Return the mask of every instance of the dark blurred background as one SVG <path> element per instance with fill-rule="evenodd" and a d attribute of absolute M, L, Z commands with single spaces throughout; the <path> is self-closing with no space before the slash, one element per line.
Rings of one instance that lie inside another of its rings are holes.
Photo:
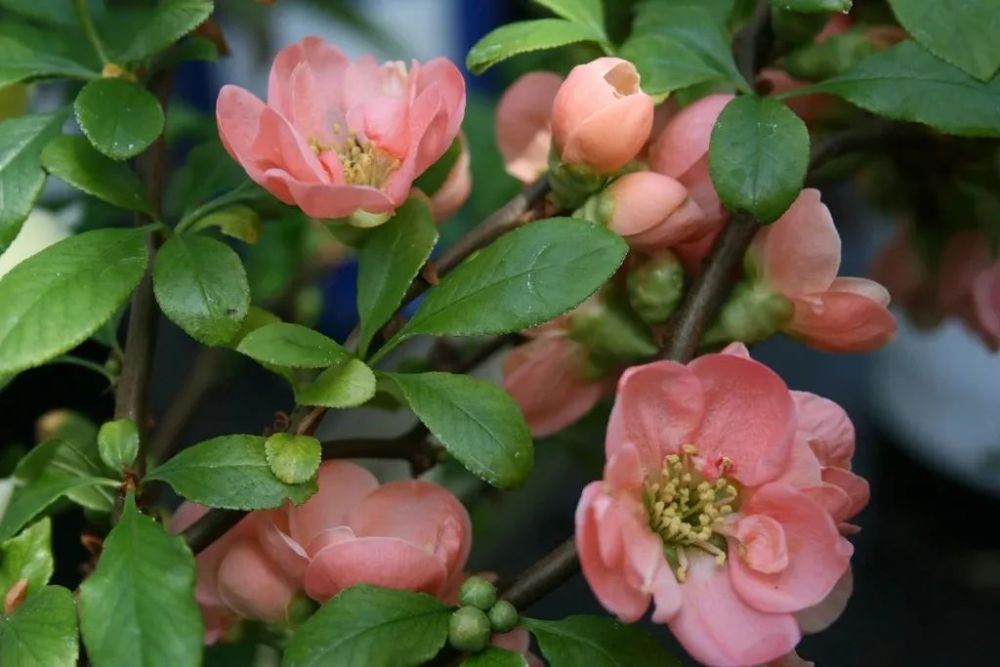
<path fill-rule="evenodd" d="M 872 502 L 857 520 L 864 530 L 854 538 L 855 594 L 842 618 L 827 632 L 804 639 L 799 654 L 822 665 L 922 666 L 996 664 L 994 632 L 1000 621 L 1000 361 L 954 323 L 929 333 L 914 331 L 902 321 L 898 340 L 880 353 L 854 356 L 823 354 L 782 339 L 755 348 L 754 355 L 777 370 L 792 388 L 812 391 L 835 399 L 848 410 L 858 430 L 857 470 L 872 482 Z M 279 48 L 308 34 L 320 34 L 353 55 L 372 50 L 382 59 L 425 59 L 443 54 L 461 63 L 470 45 L 497 24 L 541 14 L 537 7 L 518 0 L 374 0 L 338 2 L 280 0 L 272 6 L 241 0 L 216 3 L 231 55 L 215 64 L 187 63 L 178 71 L 167 124 L 181 140 L 172 158 L 178 168 L 185 162 L 186 131 L 211 132 L 211 124 L 196 114 L 211 113 L 219 86 L 236 82 L 263 96 L 270 59 Z M 489 491 L 450 470 L 437 471 L 470 505 L 477 536 L 471 569 L 514 574 L 569 536 L 579 490 L 600 473 L 603 445 L 600 413 L 561 436 L 539 444 L 536 470 L 526 487 L 505 495 Z M 186 443 L 229 432 L 259 432 L 271 424 L 277 410 L 292 408 L 292 397 L 280 379 L 225 352 L 199 353 L 197 345 L 164 320 L 158 338 L 153 395 L 154 414 L 163 417 L 179 395 L 196 399 L 177 426 Z M 470 96 L 465 128 L 472 154 L 474 193 L 457 218 L 441 229 L 446 244 L 518 190 L 518 184 L 504 173 L 493 139 L 493 107 L 504 86 L 525 70 L 563 70 L 594 55 L 581 46 L 515 58 L 480 77 L 468 76 Z M 34 442 L 37 419 L 55 406 L 78 411 L 99 422 L 111 415 L 113 399 L 102 376 L 75 366 L 53 365 L 23 373 L 0 391 L 0 439 L 7 459 Z M 322 330 L 341 339 L 354 326 L 354 267 L 348 262 L 310 276 L 309 287 L 284 305 L 294 317 L 317 322 Z M 892 226 L 864 203 L 850 183 L 825 186 L 824 195 L 844 236 L 844 275 L 861 275 Z M 56 518 L 57 581 L 73 587 L 88 556 L 78 540 L 85 519 L 77 509 Z M 363 411 L 328 417 L 320 435 L 392 435 L 406 427 L 406 420 Z M 540 618 L 601 611 L 579 576 L 530 610 Z M 248 256 L 249 270 L 279 293 L 286 287 L 295 255 L 271 251 L 267 257 Z M 631 2 L 606 1 L 613 32 L 627 25 Z M 308 232 L 293 224 L 264 234 L 288 236 L 293 246 Z M 102 363 L 107 350 L 90 342 L 76 353 Z M 50 187 L 44 203 L 56 209 L 65 193 Z M 403 468 L 381 463 L 377 472 L 387 477 L 403 474 Z M 205 388 L 217 370 L 226 382 Z M 664 630 L 656 630 L 666 643 L 672 641 Z"/>

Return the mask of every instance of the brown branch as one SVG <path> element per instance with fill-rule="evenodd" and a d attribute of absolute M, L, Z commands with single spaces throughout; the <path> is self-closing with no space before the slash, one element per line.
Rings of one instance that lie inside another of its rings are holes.
<path fill-rule="evenodd" d="M 247 513 L 246 511 L 212 508 L 199 519 L 181 533 L 186 543 L 195 554 L 201 552 L 238 523 Z"/>
<path fill-rule="evenodd" d="M 735 36 L 733 42 L 733 55 L 739 70 L 752 88 L 757 74 L 767 61 L 773 44 L 774 35 L 770 20 L 771 12 L 771 6 L 769 0 L 758 0 L 752 15 L 746 24 Z"/>

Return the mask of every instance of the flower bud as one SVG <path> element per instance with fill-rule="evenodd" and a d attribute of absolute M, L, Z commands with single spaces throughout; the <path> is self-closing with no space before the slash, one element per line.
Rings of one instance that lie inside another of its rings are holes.
<path fill-rule="evenodd" d="M 639 153 L 649 136 L 652 126 L 654 107 L 653 100 L 639 88 L 640 77 L 634 65 L 620 58 L 604 57 L 574 68 L 560 88 L 553 103 L 552 131 L 554 143 L 562 161 L 569 164 L 583 164 L 602 174 L 611 174 L 625 165 Z"/>
<path fill-rule="evenodd" d="M 460 651 L 475 653 L 485 648 L 489 641 L 491 633 L 491 624 L 486 614 L 476 607 L 464 606 L 455 611 L 450 617 L 449 626 L 449 641 L 454 648 Z"/>
<path fill-rule="evenodd" d="M 471 576 L 461 585 L 460 592 L 460 600 L 461 604 L 478 608 L 484 611 L 488 610 L 493 606 L 496 601 L 497 593 L 496 587 L 491 583 L 482 577 L 476 576 Z"/>
<path fill-rule="evenodd" d="M 584 346 L 588 353 L 589 371 L 595 377 L 604 377 L 611 370 L 649 359 L 657 354 L 658 349 L 645 325 L 630 309 L 622 296 L 605 292 L 601 297 L 591 299 L 576 310 L 571 323 L 570 336 Z"/>
<path fill-rule="evenodd" d="M 506 633 L 516 627 L 519 621 L 519 615 L 515 607 L 509 602 L 505 600 L 500 600 L 489 610 L 488 615 L 493 631 L 499 633 Z"/>
<path fill-rule="evenodd" d="M 716 321 L 705 334 L 703 342 L 707 345 L 713 346 L 735 341 L 750 343 L 762 341 L 780 330 L 792 317 L 794 310 L 794 305 L 789 299 L 768 289 L 760 283 L 743 282 L 737 286 L 723 307 Z"/>
<path fill-rule="evenodd" d="M 627 283 L 629 302 L 634 310 L 644 322 L 652 324 L 665 322 L 675 310 L 680 303 L 684 293 L 684 273 L 683 268 L 676 256 L 668 251 L 664 251 L 641 265 L 628 276 Z"/>

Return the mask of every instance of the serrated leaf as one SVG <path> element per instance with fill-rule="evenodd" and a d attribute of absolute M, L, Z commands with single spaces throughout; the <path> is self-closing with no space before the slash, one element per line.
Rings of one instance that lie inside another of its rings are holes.
<path fill-rule="evenodd" d="M 346 590 L 324 604 L 289 640 L 281 667 L 412 667 L 423 664 L 437 654 L 447 638 L 449 618 L 452 608 L 426 594 L 361 585 Z"/>
<path fill-rule="evenodd" d="M 632 62 L 640 73 L 641 90 L 652 96 L 664 96 L 676 90 L 700 83 L 719 79 L 719 71 L 697 53 L 682 43 L 668 36 L 655 34 L 640 34 L 628 40 L 621 48 L 621 57 Z"/>
<path fill-rule="evenodd" d="M 429 291 L 424 301 L 411 319 L 379 353 L 383 353 L 399 342 L 417 334 L 443 335 L 489 335 L 521 330 L 547 321 L 570 310 L 590 296 L 615 273 L 628 251 L 620 236 L 598 225 L 572 218 L 551 218 L 527 225 L 506 234 L 476 253 L 442 279 L 438 285 Z"/>
<path fill-rule="evenodd" d="M 213 10 L 213 0 L 160 0 L 155 8 L 149 11 L 129 43 L 120 52 L 112 54 L 115 60 L 127 62 L 140 60 L 162 50 L 196 28 L 210 16 Z"/>
<path fill-rule="evenodd" d="M 18 535 L 0 543 L 0 596 L 18 581 L 24 578 L 28 583 L 27 591 L 29 596 L 42 590 L 52 576 L 54 569 L 54 562 L 51 543 L 51 521 L 46 517 L 25 529 Z"/>
<path fill-rule="evenodd" d="M 533 442 L 521 411 L 511 397 L 498 386 L 470 376 L 436 372 L 413 374 L 383 373 L 379 376 L 390 383 L 388 389 L 399 396 L 451 454 L 471 472 L 496 487 L 509 488 L 521 484 L 532 469 L 534 457 Z"/>
<path fill-rule="evenodd" d="M 96 79 L 100 74 L 69 59 L 46 50 L 37 50 L 19 41 L 7 36 L 0 36 L 0 88 L 17 82 L 45 78 Z"/>
<path fill-rule="evenodd" d="M 147 263 L 145 231 L 104 229 L 87 232 L 61 241 L 24 260 L 0 279 L 0 374 L 12 374 L 40 364 L 66 352 L 85 340 L 110 318 L 140 281 Z"/>
<path fill-rule="evenodd" d="M 590 27 L 566 20 L 553 18 L 514 22 L 502 26 L 489 33 L 477 42 L 470 50 L 466 59 L 467 68 L 474 74 L 481 74 L 497 63 L 516 55 L 533 51 L 548 49 L 584 41 L 596 41 L 598 38 Z"/>
<path fill-rule="evenodd" d="M 322 445 L 315 437 L 278 432 L 271 435 L 265 440 L 265 451 L 267 462 L 275 476 L 281 481 L 287 484 L 299 484 L 307 481 L 315 475 L 320 463 L 322 451 Z"/>
<path fill-rule="evenodd" d="M 124 467 L 134 465 L 138 453 L 140 440 L 138 428 L 132 420 L 124 418 L 104 423 L 101 427 L 98 434 L 98 449 L 101 460 L 113 470 L 120 470 Z"/>
<path fill-rule="evenodd" d="M 139 178 L 126 164 L 114 161 L 98 152 L 85 137 L 65 135 L 56 137 L 47 144 L 41 154 L 42 165 L 47 171 L 80 190 L 115 206 L 152 215 L 152 209 Z"/>
<path fill-rule="evenodd" d="M 72 593 L 67 589 L 56 586 L 46 586 L 26 599 L 12 614 L 0 614 L 0 664 L 15 667 L 65 667 L 77 664 L 79 651 L 77 633 L 77 615 Z"/>
<path fill-rule="evenodd" d="M 193 596 L 196 574 L 194 557 L 180 536 L 166 534 L 162 525 L 138 512 L 131 492 L 126 498 L 121 519 L 105 539 L 97 569 L 80 585 L 80 626 L 89 657 L 96 667 L 178 667 L 182 665 L 200 665 L 204 632 L 201 614 Z"/>
<path fill-rule="evenodd" d="M 45 471 L 39 477 L 28 484 L 15 489 L 0 523 L 0 540 L 7 540 L 16 534 L 26 525 L 42 513 L 60 498 L 72 490 L 101 484 L 106 481 L 99 478 L 75 476 L 53 471 Z"/>
<path fill-rule="evenodd" d="M 360 250 L 357 289 L 357 298 L 360 321 L 358 351 L 359 356 L 364 357 L 373 337 L 398 308 L 410 284 L 428 258 L 438 238 L 437 227 L 426 204 L 416 199 L 409 199 L 389 221 L 369 232 Z"/>
<path fill-rule="evenodd" d="M 985 82 L 993 78 L 1000 67 L 1000 42 L 996 39 L 1000 31 L 1000 7 L 990 0 L 888 0 L 901 25 L 925 48 L 933 54 Z"/>
<path fill-rule="evenodd" d="M 0 203 L 0 253 L 6 250 L 17 235 L 31 211 L 44 185 L 46 176 L 40 161 L 41 152 L 46 143 L 57 134 L 67 115 L 64 111 L 45 114 L 36 114 L 13 118 L 0 122 Z"/>
<path fill-rule="evenodd" d="M 345 362 L 326 369 L 316 379 L 295 388 L 296 403 L 303 405 L 336 408 L 359 407 L 375 396 L 376 386 L 376 378 L 371 369 L 362 360 L 350 359 Z"/>
<path fill-rule="evenodd" d="M 519 653 L 494 646 L 488 646 L 483 651 L 469 656 L 461 663 L 461 667 L 528 667 L 529 664 L 524 656 Z"/>
<path fill-rule="evenodd" d="M 248 435 L 227 435 L 208 440 L 185 449 L 150 472 L 145 479 L 165 481 L 180 495 L 189 501 L 212 507 L 247 510 L 279 507 L 287 498 L 296 504 L 304 502 L 315 490 L 315 483 L 286 484 L 277 479 L 268 464 L 264 437 Z"/>
<path fill-rule="evenodd" d="M 253 245 L 260 240 L 261 228 L 260 217 L 256 211 L 248 206 L 241 204 L 237 204 L 211 213 L 200 219 L 192 226 L 191 231 L 201 231 L 215 226 L 225 235 Z"/>
<path fill-rule="evenodd" d="M 611 618 L 597 616 L 577 615 L 554 621 L 524 618 L 522 623 L 537 639 L 544 657 L 553 665 L 586 665 L 590 667 L 680 667 L 680 662 L 637 626 L 623 624 Z"/>
<path fill-rule="evenodd" d="M 1000 76 L 994 76 L 988 83 L 982 83 L 960 69 L 940 60 L 912 41 L 905 41 L 891 48 L 871 56 L 837 77 L 785 93 L 783 98 L 818 92 L 826 92 L 837 95 L 870 112 L 893 119 L 922 123 L 947 133 L 962 136 L 1000 137 Z"/>
<path fill-rule="evenodd" d="M 65 0 L 0 0 L 0 8 L 6 9 L 25 17 L 52 24 L 75 25 L 79 22 L 75 12 L 68 11 Z M 103 9 L 103 0 L 87 0 L 87 5 L 91 13 L 97 13 Z"/>
<path fill-rule="evenodd" d="M 803 185 L 809 162 L 809 136 L 804 122 L 781 102 L 771 97 L 760 98 L 745 96 L 733 99 L 720 114 L 712 133 L 709 153 L 711 178 L 722 202 L 731 212 L 743 211 L 751 214 L 758 222 L 769 223 L 781 216 L 798 195 Z"/>
<path fill-rule="evenodd" d="M 249 333 L 238 345 L 237 351 L 262 363 L 287 368 L 324 368 L 345 362 L 351 355 L 336 342 L 320 333 L 300 325 L 288 323 L 276 323 L 263 326 Z"/>
<path fill-rule="evenodd" d="M 590 28 L 597 39 L 607 40 L 604 24 L 604 14 L 601 0 L 532 0 L 537 4 L 547 8 L 559 16 L 566 19 Z"/>
<path fill-rule="evenodd" d="M 178 234 L 171 237 L 158 252 L 153 275 L 153 286 L 157 301 L 166 316 L 195 339 L 209 346 L 226 344 L 237 334 L 250 306 L 250 291 L 246 272 L 238 255 L 229 247 L 220 241 L 203 236 Z"/>
<path fill-rule="evenodd" d="M 81 128 L 94 147 L 107 156 L 115 160 L 123 160 L 142 153 L 160 134 L 164 127 L 164 115 L 159 103 L 151 93 L 136 84 L 120 79 L 105 78 L 90 82 L 78 94 L 74 103 L 75 115 Z"/>

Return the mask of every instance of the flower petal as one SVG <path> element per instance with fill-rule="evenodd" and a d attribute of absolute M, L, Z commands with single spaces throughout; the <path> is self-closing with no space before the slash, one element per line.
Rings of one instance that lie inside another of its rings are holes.
<path fill-rule="evenodd" d="M 727 104 L 733 99 L 733 95 L 708 95 L 685 107 L 670 119 L 654 143 L 651 150 L 651 165 L 654 170 L 674 178 L 679 178 L 707 154 L 712 130 L 719 115 Z"/>
<path fill-rule="evenodd" d="M 558 75 L 550 72 L 530 72 L 515 80 L 504 92 L 497 105 L 495 127 L 498 148 L 505 162 L 507 172 L 524 183 L 532 182 L 547 169 L 552 140 L 550 126 L 551 121 L 552 103 L 563 79 Z"/>
<path fill-rule="evenodd" d="M 882 305 L 864 296 L 846 292 L 826 292 L 793 299 L 794 309 L 792 318 L 785 328 L 786 332 L 795 337 L 801 338 L 809 345 L 817 349 L 835 352 L 861 352 L 876 349 L 894 338 L 896 327 L 895 317 Z"/>
<path fill-rule="evenodd" d="M 219 595 L 226 606 L 243 618 L 273 622 L 285 621 L 288 606 L 295 592 L 295 588 L 289 579 L 282 575 L 251 540 L 243 540 L 230 549 L 220 565 L 218 576 Z"/>
<path fill-rule="evenodd" d="M 836 402 L 809 392 L 791 391 L 796 406 L 799 431 L 805 434 L 808 444 L 816 455 L 820 464 L 824 466 L 834 466 L 849 469 L 855 449 L 855 429 L 846 412 Z"/>
<path fill-rule="evenodd" d="M 348 461 L 332 460 L 321 463 L 318 473 L 318 491 L 306 503 L 289 509 L 289 533 L 292 539 L 300 545 L 307 546 L 314 537 L 324 530 L 347 524 L 349 514 L 364 498 L 379 487 L 377 479 L 366 469 Z"/>
<path fill-rule="evenodd" d="M 842 615 L 853 592 L 853 575 L 850 566 L 841 577 L 827 596 L 818 604 L 795 613 L 795 617 L 804 633 L 812 634 L 820 632 L 826 629 Z"/>

